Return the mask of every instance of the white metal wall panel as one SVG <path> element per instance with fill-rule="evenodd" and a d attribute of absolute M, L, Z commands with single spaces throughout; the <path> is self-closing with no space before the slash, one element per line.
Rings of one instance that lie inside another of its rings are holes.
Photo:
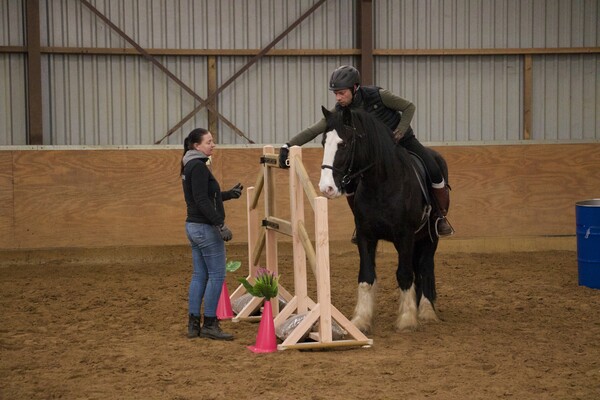
<path fill-rule="evenodd" d="M 258 49 L 267 45 L 314 4 L 316 0 L 220 0 L 182 0 L 178 1 L 150 0 L 90 0 L 94 6 L 140 45 L 145 48 L 222 49 Z M 43 46 L 104 47 L 130 47 L 118 34 L 112 31 L 86 7 L 78 1 L 68 0 L 44 1 L 40 11 L 41 19 L 46 21 L 47 32 L 42 41 Z M 329 0 L 279 43 L 277 48 L 352 48 L 355 7 L 350 0 Z"/>
<path fill-rule="evenodd" d="M 561 140 L 594 139 L 600 138 L 600 55 L 583 55 L 575 56 L 557 55 L 555 56 L 536 56 L 533 63 L 533 88 L 534 106 L 532 112 L 532 129 L 533 139 L 542 140 Z"/>
<path fill-rule="evenodd" d="M 159 139 L 197 105 L 196 100 L 141 57 L 48 55 L 48 110 L 45 114 L 45 124 L 52 131 L 51 144 L 150 144 Z M 164 1 L 98 1 L 94 5 L 144 48 L 164 48 L 257 49 L 266 46 L 313 5 L 315 1 L 186 1 L 174 2 L 166 6 Z M 330 99 L 326 87 L 329 74 L 341 62 L 350 63 L 352 59 L 329 58 L 324 64 L 317 58 L 280 58 L 266 57 L 250 68 L 219 95 L 219 112 L 257 143 L 285 142 L 290 135 L 313 123 L 320 112 L 320 104 Z M 55 46 L 130 47 L 79 2 L 63 1 L 47 2 L 42 14 L 47 21 L 47 45 Z M 344 0 L 328 1 L 280 42 L 279 48 L 353 48 L 355 9 Z M 165 65 L 203 98 L 207 97 L 207 70 L 205 57 L 168 59 Z M 248 61 L 249 57 L 218 57 L 218 81 L 223 84 Z M 181 143 L 182 137 L 194 127 L 207 125 L 207 112 L 205 108 L 163 143 Z M 219 122 L 220 143 L 248 143 L 223 123 Z M 294 97 L 289 102 L 283 101 L 283 97 Z"/>
<path fill-rule="evenodd" d="M 26 75 L 26 60 L 24 55 L 20 54 L 0 54 L 0 145 L 26 145 L 27 120 Z"/>
<path fill-rule="evenodd" d="M 413 49 L 521 48 L 566 47 L 594 47 L 600 44 L 600 6 L 598 0 L 496 0 L 492 1 L 470 0 L 382 0 L 373 2 L 375 21 L 375 47 L 379 49 L 390 49 L 394 48 Z"/>
<path fill-rule="evenodd" d="M 48 93 L 47 98 L 48 110 L 44 117 L 44 123 L 52 133 L 51 144 L 96 145 L 119 145 L 152 144 L 163 137 L 169 129 L 182 119 L 195 105 L 193 97 L 173 82 L 162 72 L 143 59 L 135 56 L 73 56 L 53 55 L 48 58 Z M 165 57 L 158 59 L 191 87 L 195 87 L 199 96 L 206 97 L 204 86 L 207 73 L 207 66 L 205 57 Z M 199 113 L 185 125 L 184 129 L 197 125 L 207 126 L 206 111 Z M 174 142 L 165 140 L 164 144 Z"/>
<path fill-rule="evenodd" d="M 292 136 L 322 117 L 320 105 L 332 106 L 335 101 L 326 88 L 330 72 L 341 64 L 353 63 L 352 57 L 266 57 L 253 66 L 231 86 L 220 95 L 219 109 L 233 121 L 249 138 L 257 143 L 284 143 Z M 309 49 L 314 48 L 354 48 L 354 17 L 356 11 L 351 1 L 327 1 L 281 41 L 275 48 Z M 248 26 L 248 37 L 247 48 L 263 48 L 313 5 L 314 1 L 283 2 L 249 1 L 246 8 L 228 8 L 234 12 L 232 26 L 244 25 Z M 249 59 L 229 57 L 220 57 L 219 62 L 218 80 L 223 83 L 246 63 Z M 242 144 L 247 142 L 222 123 L 218 126 L 220 130 L 220 140 L 224 143 Z M 238 38 L 228 32 L 228 38 L 239 44 Z M 249 19 L 238 16 L 239 12 L 249 15 Z M 251 22 L 256 18 L 258 23 Z"/>
<path fill-rule="evenodd" d="M 26 57 L 22 54 L 0 54 L 0 145 L 19 145 L 26 144 L 27 111 L 26 88 Z M 24 46 L 25 36 L 23 24 L 23 1 L 11 0 L 9 1 L 0 1 L 0 46 Z"/>
<path fill-rule="evenodd" d="M 520 75 L 522 68 L 521 58 L 517 56 L 496 56 L 412 57 L 383 57 L 377 60 L 375 70 L 375 84 L 383 87 L 415 103 L 416 111 L 412 125 L 418 138 L 423 141 L 430 142 L 479 141 L 500 140 L 519 140 L 522 130 L 522 83 Z"/>
<path fill-rule="evenodd" d="M 44 142 L 48 144 L 150 144 L 159 139 L 197 105 L 195 99 L 140 56 L 114 56 L 42 54 Z M 373 2 L 375 49 L 426 49 L 568 47 L 597 47 L 600 43 L 600 6 L 598 0 L 380 0 Z M 430 142 L 467 141 L 509 141 L 521 139 L 523 128 L 523 56 L 488 56 L 402 57 L 375 57 L 375 83 L 406 97 L 418 106 L 413 126 L 421 140 Z M 260 49 L 269 43 L 314 4 L 315 0 L 90 0 L 94 5 L 143 47 L 180 49 Z M 339 65 L 356 63 L 355 57 L 268 57 L 261 59 L 219 95 L 218 110 L 256 143 L 281 143 L 321 117 L 320 105 L 332 106 L 334 99 L 325 87 L 332 70 Z M 533 138 L 543 140 L 600 139 L 600 63 L 598 55 L 533 56 Z M 131 47 L 79 1 L 69 0 L 40 1 L 41 45 L 59 47 Z M 355 48 L 356 0 L 328 0 L 275 47 L 281 49 Z M 26 136 L 26 54 L 0 54 L 0 85 L 4 88 L 0 102 L 0 140 L 5 144 L 23 144 Z M 207 94 L 207 57 L 160 57 L 160 61 L 204 98 Z M 13 46 L 25 45 L 23 0 L 0 1 L 0 45 Z M 220 85 L 249 61 L 250 57 L 217 57 L 217 78 Z M 207 126 L 207 112 L 204 108 L 165 143 L 179 144 L 186 133 L 196 126 Z M 219 139 L 224 144 L 245 142 L 220 120 Z"/>
<path fill-rule="evenodd" d="M 429 49 L 595 47 L 600 45 L 600 6 L 598 1 L 557 0 L 553 1 L 531 0 L 518 1 L 514 0 L 479 1 L 471 0 L 412 0 L 400 1 L 389 0 L 374 2 L 375 48 Z M 474 56 L 470 57 L 383 57 L 376 59 L 376 83 L 393 89 L 417 105 L 417 113 L 413 124 L 420 139 L 428 141 L 492 140 L 499 141 L 522 139 L 523 123 L 523 56 Z M 533 61 L 533 107 L 532 138 L 543 140 L 566 140 L 599 139 L 600 108 L 599 55 L 534 56 Z"/>
<path fill-rule="evenodd" d="M 113 31 L 101 20 L 79 1 L 65 0 L 49 0 L 40 3 L 40 17 L 42 29 L 41 46 L 64 47 L 116 47 L 121 48 L 130 47 L 123 38 Z M 130 35 L 139 22 L 139 18 L 126 20 L 128 7 L 138 2 L 110 1 L 93 1 L 89 1 L 114 23 Z"/>
<path fill-rule="evenodd" d="M 0 2 L 0 46 L 24 46 L 25 42 L 24 19 L 24 6 L 22 0 L 4 0 Z"/>
<path fill-rule="evenodd" d="M 257 143 L 283 143 L 303 129 L 313 124 L 322 118 L 321 105 L 332 107 L 335 103 L 335 98 L 328 90 L 327 84 L 331 71 L 340 65 L 353 63 L 352 57 L 269 57 L 247 70 L 247 77 L 236 82 L 219 97 L 219 110 L 229 110 L 225 114 L 251 139 Z M 219 81 L 225 81 L 246 62 L 238 57 L 221 58 L 219 65 Z M 221 123 L 219 126 L 221 143 L 246 144 L 246 140 Z M 319 143 L 320 137 L 314 140 Z"/>

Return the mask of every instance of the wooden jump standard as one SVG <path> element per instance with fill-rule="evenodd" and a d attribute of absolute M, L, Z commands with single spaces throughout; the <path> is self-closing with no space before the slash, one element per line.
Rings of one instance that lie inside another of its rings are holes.
<path fill-rule="evenodd" d="M 304 318 L 293 330 L 282 344 L 278 345 L 278 350 L 336 347 L 347 346 L 370 346 L 374 342 L 365 336 L 358 328 L 331 304 L 329 250 L 327 199 L 317 195 L 302 162 L 301 148 L 297 146 L 291 147 L 289 155 L 290 164 L 289 178 L 291 221 L 284 220 L 273 216 L 275 209 L 275 194 L 274 181 L 271 168 L 279 168 L 278 157 L 274 152 L 273 146 L 264 146 L 261 160 L 262 170 L 257 179 L 255 186 L 247 189 L 248 233 L 249 269 L 248 281 L 253 282 L 262 252 L 266 248 L 266 268 L 278 274 L 277 249 L 277 232 L 292 237 L 293 249 L 294 295 L 290 294 L 285 288 L 279 285 L 279 296 L 286 300 L 287 304 L 279 311 L 279 301 L 272 302 L 275 327 L 281 326 L 293 313 L 306 314 Z M 316 252 L 313 247 L 304 224 L 304 192 L 315 214 L 315 236 Z M 262 305 L 263 299 L 254 297 L 233 319 L 234 322 L 257 318 L 250 316 Z M 307 294 L 307 259 L 316 279 L 317 302 L 313 301 Z M 259 230 L 256 206 L 262 189 L 265 194 L 265 217 Z M 332 340 L 332 321 L 336 322 L 353 339 Z M 241 284 L 229 297 L 234 301 L 246 291 Z M 312 341 L 308 342 L 298 342 L 307 334 Z M 318 321 L 318 332 L 311 332 L 311 327 Z"/>

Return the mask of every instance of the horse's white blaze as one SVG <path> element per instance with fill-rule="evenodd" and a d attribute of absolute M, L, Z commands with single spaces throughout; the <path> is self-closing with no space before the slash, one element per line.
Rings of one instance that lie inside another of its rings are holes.
<path fill-rule="evenodd" d="M 352 321 L 357 328 L 363 332 L 367 333 L 371 330 L 375 304 L 375 289 L 376 281 L 373 285 L 363 282 L 358 285 L 358 290 L 357 303 L 354 312 L 354 316 Z"/>
<path fill-rule="evenodd" d="M 329 168 L 321 168 L 321 177 L 319 183 L 319 189 L 327 198 L 334 198 L 341 195 L 340 189 L 335 184 L 333 177 L 333 171 Z M 334 130 L 327 132 L 326 139 L 324 146 L 324 153 L 322 165 L 333 166 L 334 158 L 339 144 L 342 140 L 337 133 L 338 132 Z"/>
<path fill-rule="evenodd" d="M 400 290 L 399 309 L 398 318 L 396 324 L 396 329 L 399 331 L 403 331 L 414 330 L 418 327 L 417 310 L 415 286 L 414 284 L 407 290 Z"/>
<path fill-rule="evenodd" d="M 426 297 L 422 296 L 420 302 L 419 301 L 418 316 L 419 320 L 425 322 L 438 322 L 439 319 L 432 304 Z"/>

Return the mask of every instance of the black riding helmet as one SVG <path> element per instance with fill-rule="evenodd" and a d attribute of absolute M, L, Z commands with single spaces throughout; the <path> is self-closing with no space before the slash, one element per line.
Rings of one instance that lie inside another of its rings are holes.
<path fill-rule="evenodd" d="M 334 70 L 331 76 L 329 84 L 329 90 L 333 91 L 336 90 L 348 89 L 353 89 L 355 85 L 360 85 L 360 74 L 358 70 L 354 67 L 345 65 L 346 66 L 341 66 Z"/>

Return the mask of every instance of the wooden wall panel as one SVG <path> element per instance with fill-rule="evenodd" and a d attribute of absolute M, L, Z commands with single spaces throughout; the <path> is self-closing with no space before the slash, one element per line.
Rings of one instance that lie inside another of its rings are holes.
<path fill-rule="evenodd" d="M 2 204 L 0 215 L 0 249 L 35 249 L 42 248 L 183 245 L 187 243 L 184 233 L 185 208 L 179 175 L 180 150 L 148 150 L 128 149 L 124 150 L 98 150 L 0 151 L 0 200 Z M 491 243 L 498 238 L 555 237 L 575 235 L 575 202 L 600 196 L 600 144 L 578 144 L 447 146 L 437 148 L 448 160 L 452 189 L 450 219 L 458 234 L 445 242 L 472 239 Z M 213 170 L 225 191 L 240 181 L 246 188 L 254 185 L 261 166 L 258 162 L 263 149 L 217 149 L 213 161 Z M 353 220 L 345 199 L 329 200 L 330 240 L 349 240 L 353 227 Z M 246 242 L 246 193 L 239 199 L 226 202 L 227 222 L 234 234 L 234 242 Z M 289 219 L 289 191 L 287 171 L 275 170 L 276 193 L 276 216 Z M 304 148 L 303 153 L 304 162 L 315 188 L 319 181 L 322 152 L 321 148 Z M 312 236 L 314 221 L 309 203 L 305 201 L 306 225 Z M 261 218 L 265 199 L 261 197 L 258 205 Z"/>
<path fill-rule="evenodd" d="M 450 147 L 438 148 L 447 159 L 451 170 L 450 180 L 453 188 L 451 199 L 450 216 L 453 225 L 458 231 L 457 238 L 575 235 L 575 202 L 600 196 L 600 144 L 550 144 L 545 145 L 521 145 Z"/>
<path fill-rule="evenodd" d="M 522 173 L 524 190 L 526 194 L 525 211 L 529 216 L 530 232 L 539 234 L 540 230 L 535 228 L 536 224 L 542 226 L 544 234 L 551 235 L 575 234 L 575 202 L 593 198 L 600 198 L 600 146 L 585 144 L 565 145 L 556 148 L 557 153 L 534 146 L 525 146 L 527 168 Z"/>
<path fill-rule="evenodd" d="M 449 182 L 452 188 L 449 218 L 458 235 L 507 235 L 515 225 L 519 223 L 519 186 L 520 151 L 502 147 L 476 146 L 478 147 L 446 147 L 437 149 L 447 160 L 449 167 Z M 489 229 L 492 224 L 494 233 Z"/>
<path fill-rule="evenodd" d="M 5 152 L 0 152 L 0 249 L 5 248 L 9 248 L 13 247 L 12 236 L 14 229 L 13 214 L 14 210 L 13 205 L 13 182 L 12 169 L 13 167 L 12 152 L 7 151 Z"/>
<path fill-rule="evenodd" d="M 166 151 L 116 150 L 70 151 L 26 151 L 16 152 L 14 166 L 15 194 L 15 248 L 71 247 L 100 247 L 112 245 L 143 245 L 174 244 L 183 242 L 181 228 L 185 210 L 180 207 L 182 199 L 178 166 L 178 153 Z"/>

